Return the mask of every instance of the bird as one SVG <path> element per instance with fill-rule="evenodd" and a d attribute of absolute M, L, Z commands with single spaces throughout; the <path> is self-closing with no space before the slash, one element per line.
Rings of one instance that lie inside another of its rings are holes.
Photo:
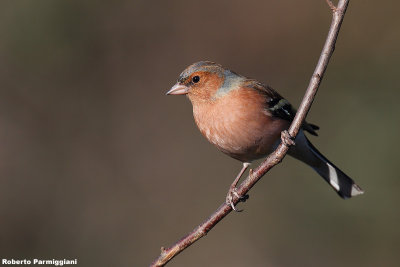
<path fill-rule="evenodd" d="M 192 104 L 195 123 L 204 137 L 221 151 L 233 158 L 242 162 L 242 168 L 229 188 L 226 201 L 233 209 L 237 211 L 232 201 L 234 195 L 239 197 L 236 191 L 237 183 L 252 161 L 265 157 L 275 150 L 281 141 L 281 133 L 288 129 L 296 114 L 296 110 L 290 103 L 271 87 L 256 80 L 245 77 L 219 64 L 209 61 L 199 61 L 187 67 L 180 75 L 176 83 L 166 94 L 171 95 L 186 95 Z M 337 167 L 317 150 L 306 137 L 305 132 L 317 136 L 318 126 L 304 121 L 292 145 L 289 149 L 288 154 L 310 166 L 344 199 L 365 193 L 362 189 L 347 175 Z"/>

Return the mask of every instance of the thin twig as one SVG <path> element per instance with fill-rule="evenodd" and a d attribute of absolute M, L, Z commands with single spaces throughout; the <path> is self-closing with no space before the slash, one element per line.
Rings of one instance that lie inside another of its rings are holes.
<path fill-rule="evenodd" d="M 288 131 L 282 133 L 282 142 L 273 153 L 272 153 L 254 170 L 250 174 L 240 185 L 237 189 L 238 196 L 245 196 L 249 190 L 253 187 L 260 178 L 274 166 L 281 162 L 288 151 L 291 142 L 287 138 L 295 138 L 311 106 L 320 84 L 328 64 L 330 58 L 334 50 L 336 41 L 349 1 L 350 0 L 340 0 L 336 8 L 331 1 L 326 0 L 333 13 L 333 17 L 327 38 L 323 48 L 318 62 L 300 106 L 292 123 Z M 223 203 L 210 217 L 197 227 L 193 231 L 170 247 L 168 248 L 161 248 L 161 254 L 150 266 L 163 266 L 167 263 L 174 257 L 196 241 L 207 234 L 216 224 L 232 211 L 231 205 Z M 240 198 L 234 196 L 232 201 L 235 205 L 239 202 Z"/>
<path fill-rule="evenodd" d="M 336 11 L 336 7 L 332 2 L 331 0 L 326 0 L 327 3 L 331 10 L 334 12 Z"/>

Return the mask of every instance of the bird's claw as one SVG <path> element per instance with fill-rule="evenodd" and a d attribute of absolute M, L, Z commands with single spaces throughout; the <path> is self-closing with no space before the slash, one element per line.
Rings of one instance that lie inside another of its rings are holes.
<path fill-rule="evenodd" d="M 287 146 L 294 146 L 295 144 L 294 138 L 291 136 L 287 130 L 283 130 L 285 131 L 282 131 L 281 135 L 281 139 L 282 143 L 286 145 Z"/>
<path fill-rule="evenodd" d="M 228 192 L 227 196 L 226 197 L 226 203 L 232 207 L 232 211 L 233 210 L 237 212 L 240 212 L 241 210 L 236 209 L 235 204 L 233 202 L 233 196 L 236 196 L 238 198 L 240 197 L 238 193 L 237 194 L 237 190 L 236 187 L 231 187 Z"/>
<path fill-rule="evenodd" d="M 233 198 L 234 196 L 239 199 L 239 202 L 245 202 L 249 197 L 247 194 L 243 196 L 240 196 L 237 192 L 237 191 L 236 187 L 231 187 L 228 192 L 226 199 L 226 203 L 231 206 L 234 211 L 238 212 L 242 212 L 244 210 L 240 209 L 240 210 L 236 208 L 234 203 L 233 202 Z"/>

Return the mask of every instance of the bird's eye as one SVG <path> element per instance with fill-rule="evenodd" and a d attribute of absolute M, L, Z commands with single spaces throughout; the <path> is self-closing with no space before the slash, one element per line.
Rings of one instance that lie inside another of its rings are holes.
<path fill-rule="evenodd" d="M 198 83 L 200 81 L 200 77 L 196 75 L 196 76 L 193 77 L 192 80 L 194 83 Z"/>

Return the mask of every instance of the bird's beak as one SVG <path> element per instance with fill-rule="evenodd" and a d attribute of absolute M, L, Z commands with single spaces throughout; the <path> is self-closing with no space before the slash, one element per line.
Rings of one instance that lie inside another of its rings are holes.
<path fill-rule="evenodd" d="M 189 90 L 189 88 L 187 86 L 177 83 L 165 94 L 168 95 L 180 95 L 187 94 Z"/>

